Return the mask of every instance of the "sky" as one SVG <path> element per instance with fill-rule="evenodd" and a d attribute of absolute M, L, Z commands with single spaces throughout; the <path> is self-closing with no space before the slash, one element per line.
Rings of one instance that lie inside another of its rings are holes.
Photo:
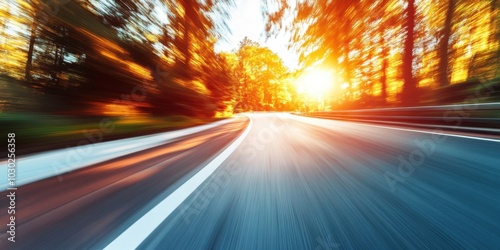
<path fill-rule="evenodd" d="M 230 51 L 238 48 L 239 43 L 246 37 L 272 50 L 282 58 L 286 66 L 292 69 L 297 69 L 298 57 L 295 53 L 287 50 L 288 38 L 283 35 L 276 37 L 277 38 L 272 37 L 266 40 L 265 29 L 265 21 L 261 11 L 261 1 L 257 0 L 236 0 L 236 5 L 231 13 L 231 17 L 228 24 L 231 30 L 232 34 L 225 38 L 228 41 L 220 40 L 216 45 L 216 49 L 219 51 Z"/>

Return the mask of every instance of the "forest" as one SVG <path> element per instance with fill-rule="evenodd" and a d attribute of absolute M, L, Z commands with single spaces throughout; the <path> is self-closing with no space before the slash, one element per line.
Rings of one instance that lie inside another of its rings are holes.
<path fill-rule="evenodd" d="M 335 82 L 332 86 L 330 97 L 326 102 L 329 109 L 344 109 L 395 106 L 409 106 L 475 102 L 485 102 L 498 101 L 500 88 L 498 84 L 499 68 L 499 0 L 418 0 L 344 1 L 340 0 L 324 1 L 296 1 L 276 0 L 270 2 L 267 9 L 268 23 L 266 29 L 269 36 L 285 33 L 290 37 L 289 46 L 298 52 L 303 67 L 319 63 L 323 63 L 336 71 Z"/>
<path fill-rule="evenodd" d="M 266 22 L 265 36 L 286 36 L 290 43 L 282 45 L 299 54 L 299 68 L 289 69 L 277 54 L 258 42 L 245 38 L 233 51 L 216 51 L 215 43 L 231 33 L 227 24 L 235 4 L 233 0 L 211 1 L 183 0 L 105 0 L 10 0 L 1 2 L 0 16 L 0 113 L 33 113 L 76 116 L 161 116 L 226 117 L 235 113 L 251 111 L 307 111 L 459 103 L 471 100 L 467 97 L 476 92 L 487 93 L 473 102 L 490 102 L 498 99 L 500 5 L 497 0 L 384 0 L 378 1 L 346 0 L 316 1 L 268 0 L 260 2 Z"/>

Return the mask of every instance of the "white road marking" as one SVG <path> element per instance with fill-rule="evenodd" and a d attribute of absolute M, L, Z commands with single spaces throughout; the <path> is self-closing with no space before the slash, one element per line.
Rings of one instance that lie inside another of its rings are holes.
<path fill-rule="evenodd" d="M 468 139 L 473 139 L 487 141 L 496 142 L 500 142 L 500 140 L 498 139 L 469 136 L 456 134 L 451 134 L 438 132 L 410 129 L 393 127 L 389 127 L 378 125 L 368 124 L 361 122 L 357 122 L 357 124 L 364 126 L 382 128 L 396 130 L 421 133 L 441 135 Z M 325 128 L 331 129 L 331 127 L 318 123 L 309 120 L 306 118 L 313 118 L 313 120 L 317 120 L 321 122 L 351 122 L 352 124 L 352 121 L 348 121 L 332 120 L 322 118 L 310 117 L 300 117 L 294 116 L 294 119 L 303 122 L 308 123 L 314 125 L 319 125 Z"/>
<path fill-rule="evenodd" d="M 147 213 L 143 216 L 103 249 L 109 250 L 114 249 L 118 250 L 131 249 L 136 249 L 161 223 L 193 192 L 226 160 L 243 141 L 248 134 L 252 126 L 252 120 L 249 116 L 250 121 L 244 132 L 230 145 L 221 153 L 197 173 Z"/>

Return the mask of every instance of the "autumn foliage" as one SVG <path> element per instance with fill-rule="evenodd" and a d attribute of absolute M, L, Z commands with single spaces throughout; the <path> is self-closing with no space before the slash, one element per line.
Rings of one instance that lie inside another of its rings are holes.
<path fill-rule="evenodd" d="M 463 102 L 464 98 L 478 88 L 497 89 L 499 80 L 499 5 L 497 1 L 415 0 L 348 1 L 342 0 L 322 1 L 262 0 L 267 21 L 267 35 L 289 36 L 289 48 L 301 55 L 299 68 L 289 69 L 278 55 L 262 44 L 245 38 L 234 51 L 216 51 L 216 42 L 231 33 L 227 25 L 234 1 L 160 0 L 69 1 L 12 0 L 2 2 L 0 10 L 0 111 L 4 113 L 27 112 L 72 115 L 181 115 L 207 117 L 231 115 L 235 112 L 256 111 L 301 111 L 410 105 L 441 104 Z M 475 101 L 496 101 L 499 97 L 492 93 L 488 98 Z"/>

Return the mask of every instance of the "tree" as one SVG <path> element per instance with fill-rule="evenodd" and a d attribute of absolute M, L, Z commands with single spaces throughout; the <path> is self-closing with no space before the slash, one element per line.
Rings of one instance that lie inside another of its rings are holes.
<path fill-rule="evenodd" d="M 261 46 L 257 43 L 247 38 L 240 42 L 240 46 L 236 54 L 238 59 L 237 66 L 234 66 L 237 72 L 236 74 L 238 82 L 237 91 L 236 109 L 240 111 L 257 110 L 277 110 L 282 109 L 287 105 L 282 101 L 287 101 L 287 98 L 281 99 L 279 98 L 286 96 L 289 91 L 286 87 L 285 80 L 288 72 L 281 59 L 278 55 L 273 52 L 269 49 Z"/>
<path fill-rule="evenodd" d="M 450 73 L 448 60 L 449 56 L 449 48 L 450 38 L 452 31 L 452 21 L 454 10 L 455 10 L 456 0 L 448 0 L 448 5 L 447 5 L 445 21 L 443 26 L 442 35 L 439 45 L 439 52 L 438 75 L 438 82 L 439 86 L 446 86 L 450 84 Z"/>
<path fill-rule="evenodd" d="M 22 12 L 20 13 L 16 11 L 16 6 L 20 4 L 20 0 L 15 1 L 3 1 L 0 5 L 0 74 L 4 74 L 19 79 L 23 77 L 25 65 L 25 41 L 22 28 L 25 23 Z"/>
<path fill-rule="evenodd" d="M 500 22 L 498 21 L 499 17 L 499 10 L 500 4 L 498 0 L 491 0 L 490 3 L 490 20 L 489 24 L 490 26 L 490 30 L 489 45 L 494 48 L 497 48 L 499 40 L 499 28 Z"/>
<path fill-rule="evenodd" d="M 222 113 L 226 111 L 230 106 L 232 107 L 235 94 L 236 79 L 234 77 L 231 72 L 230 65 L 228 61 L 227 54 L 220 53 L 216 54 L 212 57 L 210 62 L 205 66 L 207 74 L 205 75 L 204 80 L 206 83 L 207 88 L 210 92 L 210 97 L 212 101 L 216 107 L 216 111 Z"/>
<path fill-rule="evenodd" d="M 387 40 L 387 31 L 395 27 L 400 20 L 400 16 L 397 12 L 393 11 L 388 11 L 393 1 L 389 0 L 383 0 L 374 2 L 371 8 L 372 21 L 379 24 L 376 30 L 379 36 L 379 40 L 376 46 L 380 48 L 380 75 L 381 97 L 383 103 L 387 103 L 388 91 L 388 87 L 389 51 L 390 50 L 389 43 Z"/>
<path fill-rule="evenodd" d="M 406 33 L 404 45 L 403 58 L 402 67 L 404 83 L 403 88 L 403 101 L 405 104 L 412 105 L 418 100 L 416 89 L 417 85 L 413 75 L 413 63 L 414 55 L 413 57 L 414 41 L 415 17 L 415 0 L 407 0 L 406 16 L 404 25 Z"/>

